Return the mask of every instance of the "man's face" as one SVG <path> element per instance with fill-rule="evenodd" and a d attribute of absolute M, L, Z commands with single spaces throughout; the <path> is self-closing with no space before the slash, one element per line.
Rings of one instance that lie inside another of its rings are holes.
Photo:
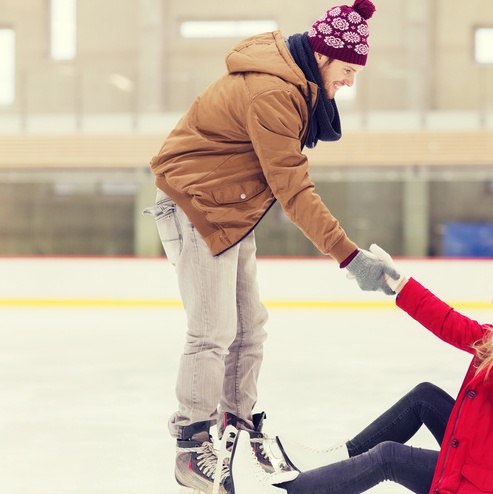
<path fill-rule="evenodd" d="M 351 87 L 354 83 L 356 74 L 362 70 L 365 66 L 345 62 L 335 59 L 330 62 L 328 57 L 317 52 L 315 54 L 326 95 L 330 99 L 334 99 L 337 92 L 341 87 L 346 86 Z"/>

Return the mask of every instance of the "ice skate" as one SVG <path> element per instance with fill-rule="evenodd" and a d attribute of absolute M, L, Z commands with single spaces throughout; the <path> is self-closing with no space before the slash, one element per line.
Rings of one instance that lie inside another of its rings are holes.
<path fill-rule="evenodd" d="M 230 465 L 230 477 L 234 494 L 279 494 L 286 493 L 286 490 L 279 488 L 274 485 L 293 480 L 299 475 L 298 471 L 293 470 L 268 473 L 259 462 L 257 456 L 252 448 L 250 435 L 247 431 L 239 430 L 233 448 Z"/>
<path fill-rule="evenodd" d="M 184 428 L 183 434 L 183 438 L 177 441 L 177 452 L 175 470 L 175 477 L 177 481 L 182 487 L 197 491 L 204 494 L 229 494 L 232 492 L 230 488 L 229 461 L 221 464 L 220 468 L 217 468 L 218 464 L 218 457 L 208 430 L 208 422 L 198 424 L 194 424 Z"/>
<path fill-rule="evenodd" d="M 324 449 L 317 449 L 302 444 L 286 436 L 277 436 L 277 441 L 279 446 L 282 451 L 283 455 L 292 467 L 302 472 L 348 459 L 349 455 L 345 441 Z"/>
<path fill-rule="evenodd" d="M 272 473 L 282 471 L 288 471 L 292 469 L 284 457 L 282 452 L 275 438 L 269 438 L 266 433 L 262 433 L 263 421 L 266 417 L 265 412 L 254 414 L 252 418 L 254 429 L 249 429 L 243 421 L 231 413 L 224 413 L 222 422 L 218 424 L 218 435 L 222 438 L 224 429 L 232 426 L 237 430 L 245 430 L 250 434 L 251 446 L 261 466 L 268 473 Z M 225 439 L 228 443 L 228 448 L 232 447 L 234 440 L 226 437 Z"/>

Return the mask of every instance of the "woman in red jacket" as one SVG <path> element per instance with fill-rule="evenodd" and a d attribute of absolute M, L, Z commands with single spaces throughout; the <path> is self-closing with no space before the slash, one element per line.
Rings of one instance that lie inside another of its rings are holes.
<path fill-rule="evenodd" d="M 457 312 L 412 278 L 402 279 L 392 288 L 397 292 L 396 305 L 444 341 L 473 355 L 471 363 L 459 392 L 455 400 L 444 391 L 431 383 L 421 383 L 412 390 L 359 434 L 336 450 L 343 455 L 331 459 L 332 452 L 313 454 L 294 449 L 290 450 L 287 443 L 278 438 L 288 461 L 301 472 L 294 481 L 278 484 L 274 475 L 260 475 L 260 481 L 246 471 L 252 467 L 248 454 L 249 444 L 242 431 L 238 434 L 231 464 L 231 474 L 236 494 L 253 492 L 261 494 L 286 492 L 290 494 L 319 494 L 358 493 L 366 491 L 384 480 L 391 480 L 418 494 L 460 494 L 493 493 L 493 325 L 479 323 Z M 405 444 L 423 424 L 428 428 L 437 440 L 439 450 L 430 450 L 413 447 Z M 393 265 L 391 258 L 377 246 L 371 246 L 370 251 L 389 265 Z"/>

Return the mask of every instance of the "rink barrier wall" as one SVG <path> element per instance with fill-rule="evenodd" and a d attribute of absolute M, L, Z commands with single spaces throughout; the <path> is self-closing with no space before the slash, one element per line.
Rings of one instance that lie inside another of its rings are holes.
<path fill-rule="evenodd" d="M 435 130 L 427 128 L 408 131 L 387 131 L 349 130 L 346 134 L 346 138 L 336 143 L 321 143 L 306 153 L 312 166 L 326 166 L 328 154 L 332 165 L 337 164 L 341 166 L 401 166 L 434 165 L 439 166 L 490 165 L 493 161 L 493 133 L 490 129 L 465 132 L 461 130 Z M 142 157 L 152 157 L 160 147 L 165 136 L 161 133 L 144 132 L 132 133 L 83 133 L 77 132 L 57 134 L 37 133 L 27 133 L 0 135 L 0 170 L 4 168 L 9 169 L 97 168 L 148 168 L 148 160 L 143 161 Z"/>
<path fill-rule="evenodd" d="M 173 266 L 164 258 L 90 258 L 0 257 L 0 306 L 4 307 L 129 308 L 182 308 Z M 345 270 L 340 269 L 335 261 L 322 258 L 259 258 L 258 263 L 258 277 L 261 297 L 267 307 L 273 309 L 378 309 L 394 307 L 394 297 L 387 296 L 380 292 L 362 292 L 354 280 L 347 279 Z M 394 260 L 400 271 L 415 278 L 453 306 L 459 308 L 486 309 L 493 308 L 493 259 L 402 259 Z"/>

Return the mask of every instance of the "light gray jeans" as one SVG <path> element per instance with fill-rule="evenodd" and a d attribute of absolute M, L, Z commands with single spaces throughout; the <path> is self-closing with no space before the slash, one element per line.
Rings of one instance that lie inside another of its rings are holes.
<path fill-rule="evenodd" d="M 185 345 L 180 362 L 176 387 L 178 410 L 169 419 L 169 429 L 173 437 L 180 438 L 184 426 L 207 420 L 216 421 L 219 412 L 229 412 L 244 420 L 251 427 L 252 410 L 257 400 L 257 381 L 263 357 L 263 344 L 266 338 L 264 327 L 267 320 L 267 312 L 260 299 L 257 281 L 255 238 L 253 232 L 237 244 L 219 256 L 213 256 L 204 240 L 181 209 L 166 194 L 158 190 L 155 206 L 144 211 L 154 215 L 162 244 L 169 261 L 175 266 L 181 298 L 186 312 L 188 326 Z"/>

